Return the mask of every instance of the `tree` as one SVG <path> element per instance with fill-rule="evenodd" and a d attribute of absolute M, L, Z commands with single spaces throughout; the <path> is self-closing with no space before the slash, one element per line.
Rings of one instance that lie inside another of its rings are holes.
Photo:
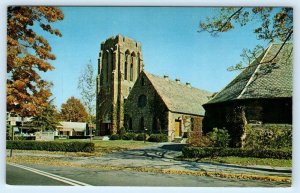
<path fill-rule="evenodd" d="M 285 43 L 293 38 L 293 8 L 287 7 L 280 8 L 266 7 L 256 7 L 252 8 L 236 7 L 226 7 L 219 9 L 218 15 L 213 17 L 209 17 L 204 21 L 200 21 L 200 32 L 206 31 L 213 36 L 216 36 L 220 33 L 227 32 L 233 29 L 237 25 L 244 26 L 252 21 L 259 24 L 254 30 L 258 40 L 264 40 L 270 42 L 268 43 L 279 41 L 284 42 L 275 55 L 270 61 L 266 61 L 265 63 L 272 62 L 277 56 L 283 47 Z M 228 68 L 228 70 L 245 69 L 245 63 L 248 64 L 260 54 L 264 51 L 262 46 L 258 45 L 252 50 L 244 49 L 241 55 L 243 59 L 240 63 L 235 66 Z"/>
<path fill-rule="evenodd" d="M 67 100 L 65 104 L 64 102 L 61 107 L 61 119 L 65 121 L 80 122 L 87 122 L 88 120 L 88 114 L 85 109 L 84 105 L 82 104 L 80 100 L 72 96 L 72 97 Z"/>
<path fill-rule="evenodd" d="M 78 85 L 78 89 L 80 89 L 81 96 L 83 101 L 83 103 L 87 110 L 89 115 L 89 122 L 92 123 L 93 117 L 94 115 L 95 117 L 95 113 L 96 93 L 96 77 L 94 68 L 90 61 L 85 67 L 81 74 L 79 78 Z"/>
<path fill-rule="evenodd" d="M 49 101 L 49 105 L 46 107 L 41 107 L 43 108 L 38 110 L 42 113 L 40 113 L 37 115 L 33 117 L 31 122 L 33 125 L 34 126 L 40 128 L 41 131 L 49 130 L 54 131 L 59 123 L 59 114 L 56 108 L 53 104 L 53 99 Z"/>
<path fill-rule="evenodd" d="M 51 52 L 51 47 L 48 42 L 43 36 L 39 35 L 34 31 L 38 26 L 43 30 L 57 36 L 62 36 L 59 30 L 52 28 L 50 24 L 59 20 L 63 20 L 64 16 L 62 12 L 59 8 L 42 6 L 38 7 L 34 6 L 8 6 L 7 31 L 7 111 L 16 113 L 22 116 L 33 116 L 38 114 L 40 110 L 48 106 L 48 98 L 52 95 L 50 90 L 51 84 L 40 77 L 39 72 L 46 72 L 55 68 L 49 63 L 49 60 L 55 60 L 55 56 Z"/>

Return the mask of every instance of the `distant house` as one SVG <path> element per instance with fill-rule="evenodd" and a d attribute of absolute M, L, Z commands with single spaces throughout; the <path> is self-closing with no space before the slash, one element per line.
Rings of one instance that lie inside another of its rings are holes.
<path fill-rule="evenodd" d="M 292 84 L 293 70 L 292 59 L 293 45 L 290 43 L 286 43 L 279 53 L 278 52 L 283 44 L 272 44 L 254 61 L 223 89 L 213 97 L 210 101 L 203 105 L 206 112 L 205 115 L 203 131 L 207 132 L 211 131 L 214 127 L 223 128 L 227 128 L 233 139 L 232 141 L 233 145 L 239 144 L 241 137 L 244 133 L 243 125 L 251 123 L 258 124 L 272 123 L 273 124 L 292 124 Z M 278 54 L 277 57 L 273 60 L 272 59 Z"/>
<path fill-rule="evenodd" d="M 88 124 L 84 122 L 59 122 L 60 125 L 57 126 L 58 130 L 58 135 L 73 136 L 84 136 L 88 135 Z"/>
<path fill-rule="evenodd" d="M 34 133 L 40 130 L 40 129 L 32 125 L 31 121 L 32 117 L 22 117 L 17 114 L 13 113 L 7 112 L 6 120 L 7 134 L 8 135 L 12 136 L 12 131 L 13 131 L 15 136 L 21 136 L 29 139 L 33 139 Z"/>
<path fill-rule="evenodd" d="M 199 130 L 202 126 L 202 120 L 204 116 L 204 109 L 201 105 L 207 102 L 211 93 L 209 92 L 191 87 L 190 83 L 183 84 L 177 79 L 174 81 L 169 79 L 167 76 L 161 77 L 142 71 L 132 89 L 128 97 L 124 99 L 124 125 L 126 129 L 135 132 L 143 132 L 146 130 L 147 133 L 167 133 L 170 142 L 176 138 L 181 138 L 187 135 L 187 132 L 195 129 Z"/>

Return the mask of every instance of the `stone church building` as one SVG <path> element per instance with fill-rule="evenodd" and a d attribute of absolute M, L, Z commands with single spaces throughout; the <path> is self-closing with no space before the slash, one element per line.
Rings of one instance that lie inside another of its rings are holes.
<path fill-rule="evenodd" d="M 130 91 L 143 68 L 143 62 L 141 50 L 141 44 L 133 40 L 123 36 L 117 35 L 106 40 L 105 42 L 101 43 L 101 49 L 99 55 L 98 64 L 97 87 L 96 114 L 96 135 L 109 135 L 117 132 L 117 128 L 123 127 L 124 123 L 124 101 L 128 96 Z"/>
<path fill-rule="evenodd" d="M 162 78 L 143 72 L 144 66 L 141 48 L 141 44 L 127 37 L 118 35 L 108 39 L 102 43 L 98 63 L 97 88 L 96 113 L 96 135 L 100 136 L 109 135 L 116 133 L 118 129 L 124 127 L 128 130 L 139 132 L 143 131 L 147 129 L 149 133 L 165 133 L 169 135 L 169 139 L 172 140 L 176 137 L 183 137 L 189 129 L 201 129 L 204 112 L 202 105 L 208 101 L 209 92 L 193 88 L 189 84 L 185 85 L 181 84 L 179 80 L 175 81 L 170 80 L 166 77 Z"/>
<path fill-rule="evenodd" d="M 194 130 L 202 130 L 202 120 L 205 113 L 202 104 L 208 102 L 211 93 L 206 91 L 194 88 L 188 83 L 184 84 L 180 83 L 180 80 L 170 80 L 167 76 L 161 77 L 142 71 L 131 91 L 125 103 L 124 109 L 125 115 L 125 123 L 124 125 L 126 129 L 136 133 L 141 133 L 145 132 L 150 133 L 164 133 L 168 135 L 169 141 L 186 137 L 188 132 Z"/>

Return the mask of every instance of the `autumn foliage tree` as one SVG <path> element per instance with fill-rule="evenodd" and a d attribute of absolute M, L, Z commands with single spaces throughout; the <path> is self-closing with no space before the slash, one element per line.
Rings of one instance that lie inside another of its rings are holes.
<path fill-rule="evenodd" d="M 252 7 L 254 8 L 246 7 L 226 7 L 222 8 L 218 8 L 218 11 L 216 15 L 209 17 L 204 21 L 200 21 L 200 32 L 206 31 L 213 36 L 217 36 L 221 33 L 227 32 L 234 29 L 237 26 L 244 26 L 252 22 L 255 22 L 256 26 L 253 31 L 256 36 L 258 40 L 262 40 L 267 41 L 270 43 L 276 41 L 283 42 L 282 46 L 271 60 L 276 58 L 278 54 L 281 50 L 285 43 L 293 38 L 293 8 L 289 7 L 284 7 L 280 8 L 276 7 Z M 263 46 L 258 45 L 253 49 L 244 49 L 241 55 L 243 60 L 235 66 L 229 68 L 228 70 L 244 69 L 244 65 L 249 64 L 254 59 L 263 51 Z"/>
<path fill-rule="evenodd" d="M 80 122 L 87 122 L 89 118 L 84 106 L 79 99 L 76 98 L 72 96 L 72 97 L 67 100 L 65 104 L 64 102 L 61 106 L 61 119 L 65 121 Z"/>
<path fill-rule="evenodd" d="M 7 21 L 7 111 L 16 113 L 22 116 L 33 116 L 38 114 L 40 110 L 42 110 L 48 106 L 48 100 L 51 95 L 50 88 L 52 84 L 42 79 L 39 72 L 46 72 L 55 68 L 48 61 L 55 60 L 55 56 L 51 52 L 51 47 L 46 39 L 42 36 L 36 33 L 38 27 L 45 31 L 56 36 L 62 36 L 59 30 L 52 28 L 51 24 L 64 18 L 62 11 L 58 8 L 54 7 L 48 7 L 42 6 L 38 7 L 32 6 L 8 6 Z"/>

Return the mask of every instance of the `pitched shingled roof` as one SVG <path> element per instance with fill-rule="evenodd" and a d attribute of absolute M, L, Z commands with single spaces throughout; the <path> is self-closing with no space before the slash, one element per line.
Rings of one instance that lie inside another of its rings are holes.
<path fill-rule="evenodd" d="M 217 103 L 235 100 L 247 99 L 260 98 L 271 98 L 292 97 L 292 84 L 293 68 L 292 59 L 293 55 L 292 53 L 293 47 L 293 43 L 286 43 L 281 50 L 275 59 L 271 62 L 269 62 L 276 54 L 279 50 L 282 44 L 271 44 L 261 55 L 258 59 L 254 61 L 244 70 L 231 82 L 222 90 L 211 99 L 207 104 Z"/>
<path fill-rule="evenodd" d="M 165 104 L 170 111 L 175 112 L 189 114 L 200 115 L 204 116 L 205 111 L 202 105 L 207 102 L 208 102 L 209 98 L 212 94 L 212 93 L 189 86 L 178 83 L 175 81 L 167 79 L 145 72 L 144 72 L 146 76 L 149 80 L 155 89 L 158 94 L 162 99 Z"/>

